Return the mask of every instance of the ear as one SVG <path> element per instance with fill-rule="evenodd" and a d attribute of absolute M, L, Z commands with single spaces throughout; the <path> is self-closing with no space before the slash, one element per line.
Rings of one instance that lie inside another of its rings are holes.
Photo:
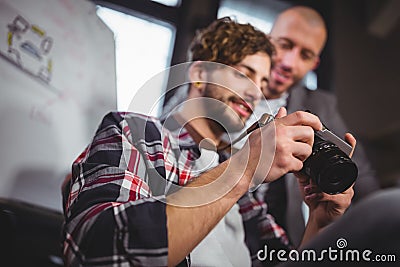
<path fill-rule="evenodd" d="M 319 66 L 320 62 L 320 57 L 318 56 L 315 60 L 314 66 L 313 66 L 312 70 L 314 70 Z"/>
<path fill-rule="evenodd" d="M 198 90 L 201 94 L 203 90 L 204 90 L 207 79 L 206 80 L 207 74 L 207 73 L 201 61 L 195 61 L 197 62 L 193 62 L 189 68 L 188 74 L 189 76 L 189 80 L 191 84 L 191 90 L 194 89 Z"/>

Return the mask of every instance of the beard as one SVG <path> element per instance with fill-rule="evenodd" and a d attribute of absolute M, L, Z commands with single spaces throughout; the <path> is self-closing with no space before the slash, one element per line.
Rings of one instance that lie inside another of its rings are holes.
<path fill-rule="evenodd" d="M 215 85 L 211 84 L 207 84 L 203 95 L 202 104 L 207 118 L 209 122 L 210 128 L 217 131 L 230 133 L 233 132 L 237 132 L 243 129 L 248 118 L 241 116 L 231 108 L 230 104 L 234 103 L 238 103 L 243 100 L 239 95 L 228 89 Z"/>
<path fill-rule="evenodd" d="M 299 83 L 299 82 L 303 79 L 296 74 L 292 73 L 288 73 L 285 75 L 290 75 L 290 79 L 289 77 L 286 81 L 279 80 L 279 78 L 273 78 L 277 76 L 276 72 L 279 72 L 278 66 L 275 66 L 271 71 L 271 75 L 270 80 L 267 87 L 263 89 L 263 93 L 265 98 L 268 99 L 275 99 L 281 97 L 284 93 L 289 91 L 293 86 Z"/>

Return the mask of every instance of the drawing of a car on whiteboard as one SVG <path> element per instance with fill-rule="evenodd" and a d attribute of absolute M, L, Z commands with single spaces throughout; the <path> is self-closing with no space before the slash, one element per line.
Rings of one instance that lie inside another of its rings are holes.
<path fill-rule="evenodd" d="M 50 51 L 53 44 L 53 39 L 45 34 L 47 33 L 43 29 L 36 25 L 31 24 L 21 16 L 17 15 L 13 21 L 13 22 L 7 25 L 8 29 L 7 39 L 8 49 L 8 57 L 20 67 L 26 71 L 48 83 L 51 79 L 52 71 L 52 61 Z"/>

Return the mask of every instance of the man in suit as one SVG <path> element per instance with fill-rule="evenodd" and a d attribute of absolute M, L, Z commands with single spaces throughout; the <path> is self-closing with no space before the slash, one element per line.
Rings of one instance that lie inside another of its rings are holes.
<path fill-rule="evenodd" d="M 261 114 L 269 110 L 274 114 L 282 106 L 286 106 L 289 113 L 299 110 L 308 110 L 317 115 L 328 128 L 342 138 L 348 130 L 336 106 L 336 98 L 331 94 L 322 90 L 311 91 L 302 84 L 302 80 L 308 72 L 316 68 L 320 61 L 320 54 L 325 44 L 327 37 L 327 30 L 323 18 L 313 9 L 301 6 L 296 6 L 286 10 L 279 15 L 274 23 L 270 34 L 271 39 L 277 50 L 273 59 L 274 61 L 268 86 L 264 88 L 263 92 L 265 99 L 256 109 L 256 114 Z M 287 174 L 285 179 L 280 179 L 270 185 L 266 196 L 271 214 L 275 216 L 277 221 L 287 229 L 290 238 L 295 245 L 299 244 L 304 227 L 304 221 L 299 219 L 305 214 L 296 180 L 293 174 Z M 352 159 L 357 163 L 359 170 L 359 175 L 355 185 L 355 202 L 379 188 L 378 182 L 363 149 L 359 143 Z"/>

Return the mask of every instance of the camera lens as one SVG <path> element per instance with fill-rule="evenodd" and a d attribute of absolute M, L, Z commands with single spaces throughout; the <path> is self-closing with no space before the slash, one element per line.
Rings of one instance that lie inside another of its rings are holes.
<path fill-rule="evenodd" d="M 320 188 L 324 192 L 331 194 L 336 194 L 341 193 L 348 189 L 353 184 L 357 177 L 358 173 L 358 169 L 355 163 L 341 150 L 333 143 L 325 140 L 314 134 L 314 143 L 310 157 L 304 162 L 304 166 L 302 172 L 309 176 Z"/>

